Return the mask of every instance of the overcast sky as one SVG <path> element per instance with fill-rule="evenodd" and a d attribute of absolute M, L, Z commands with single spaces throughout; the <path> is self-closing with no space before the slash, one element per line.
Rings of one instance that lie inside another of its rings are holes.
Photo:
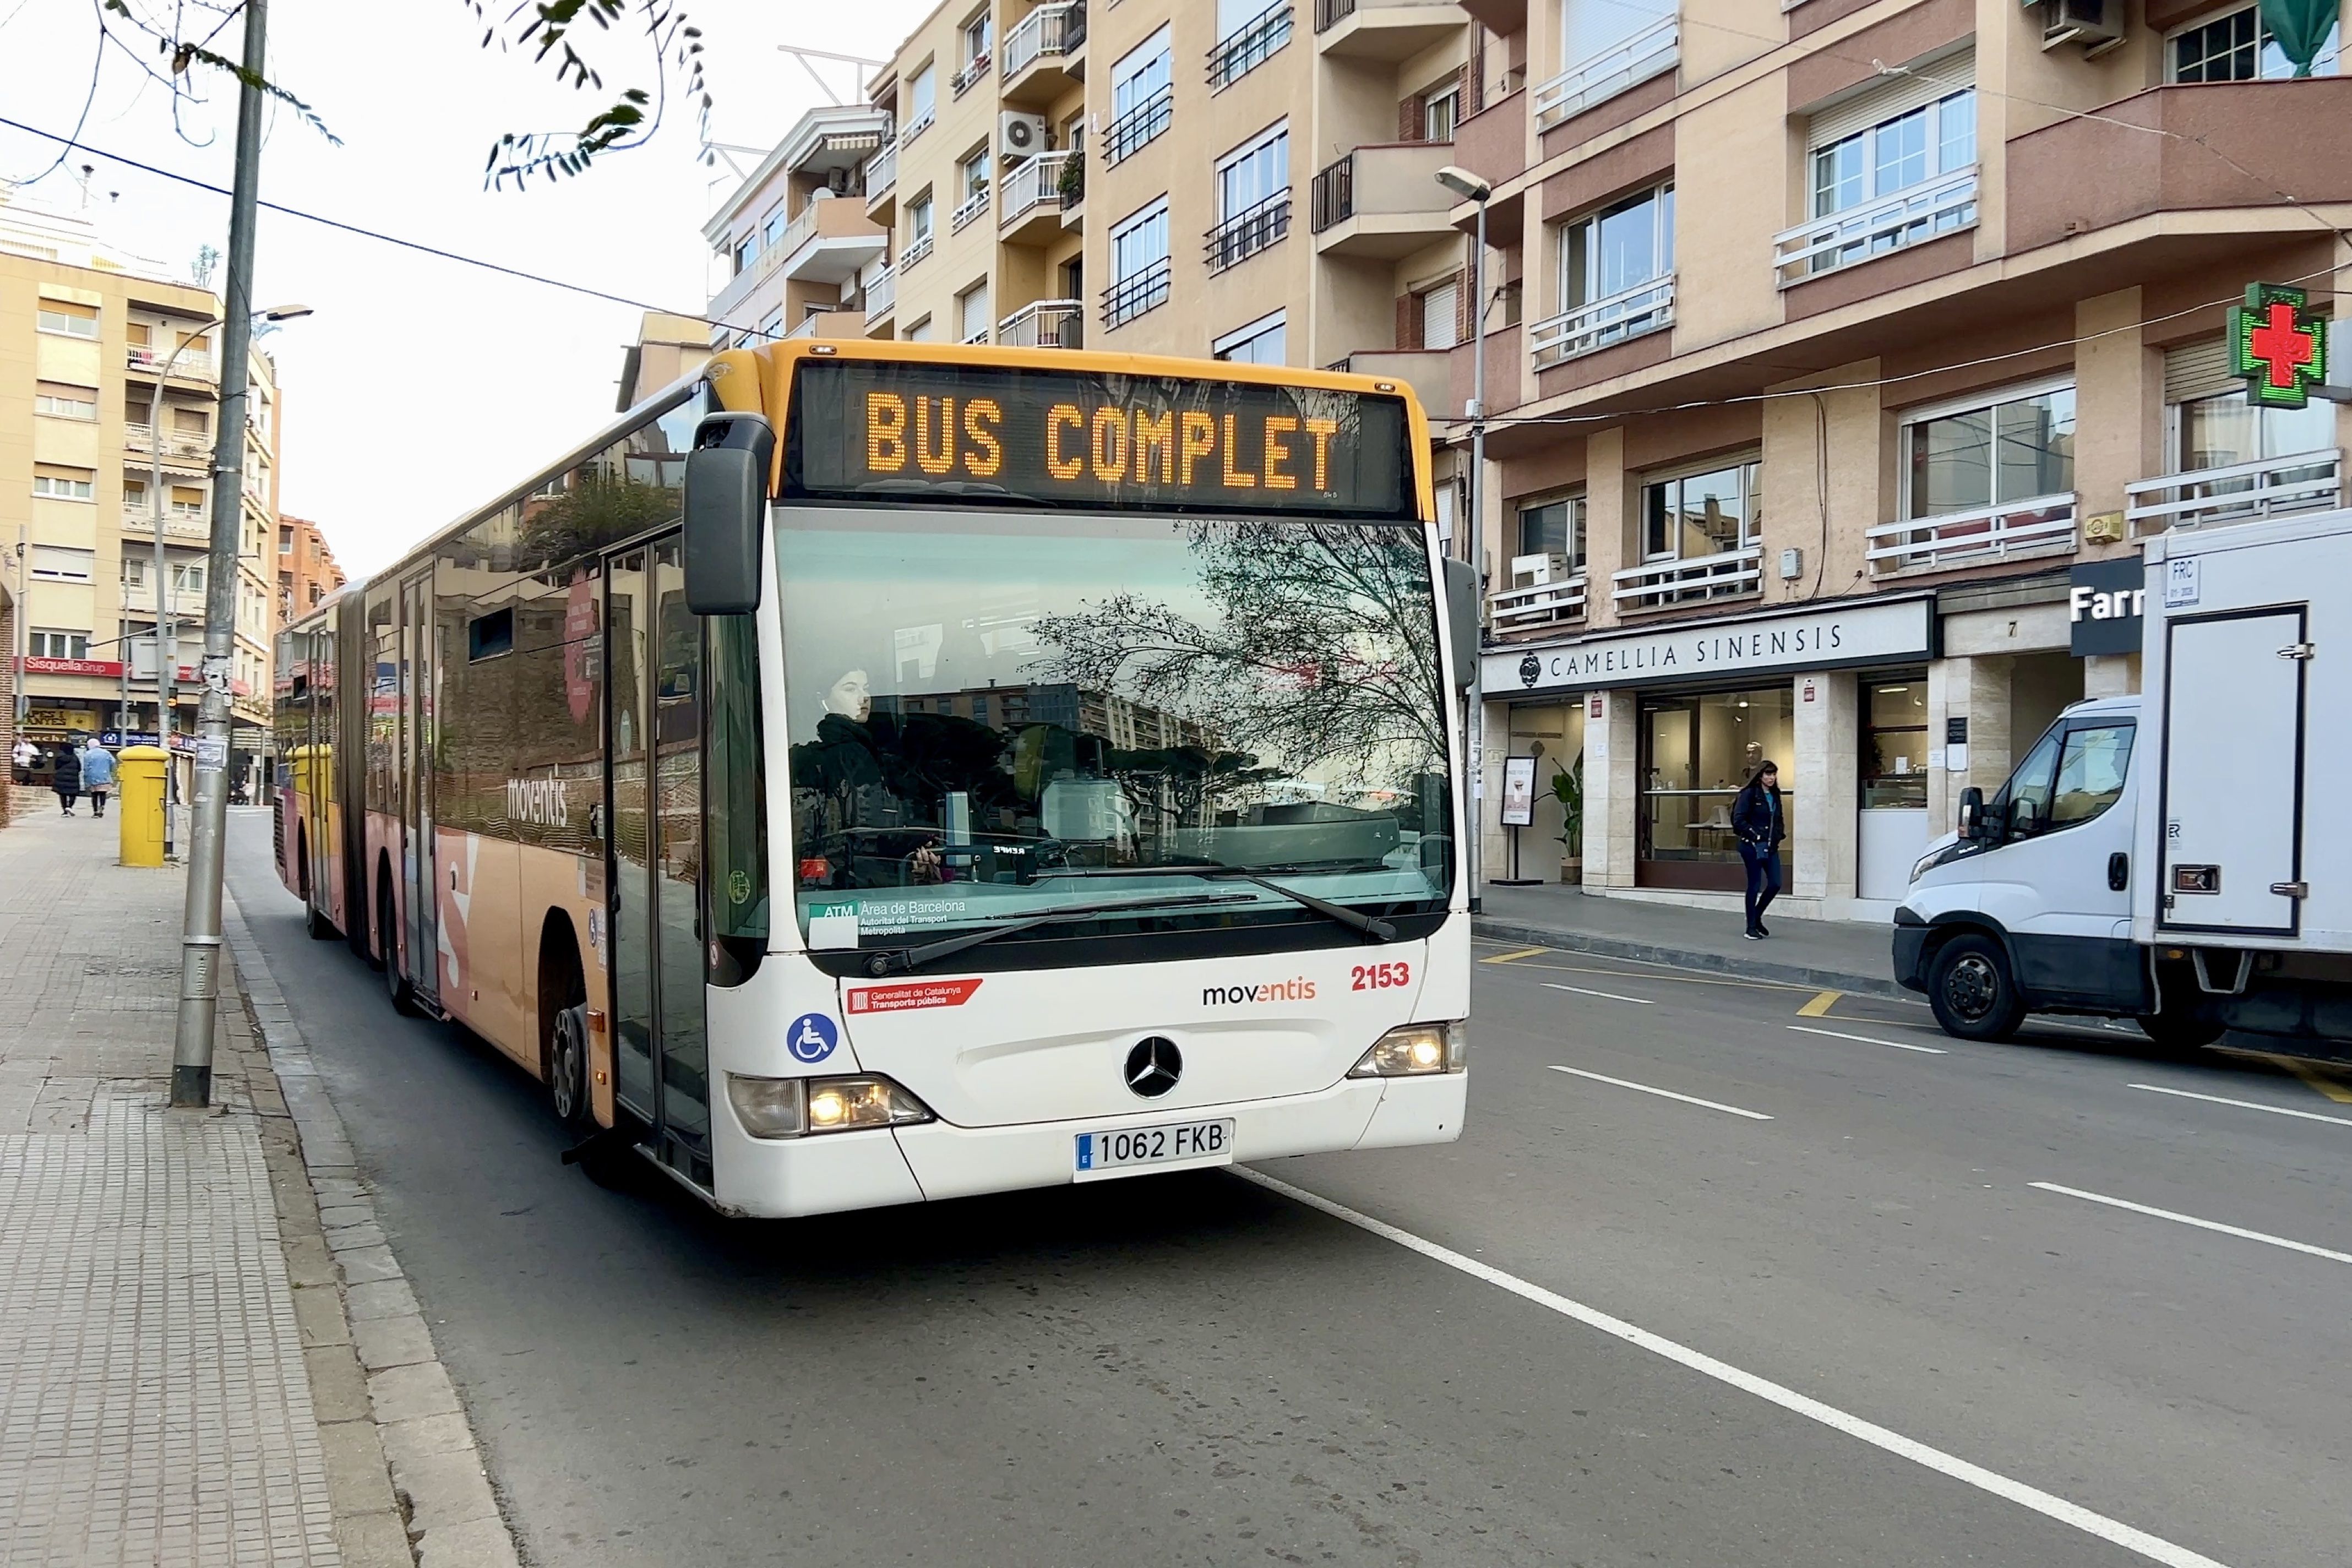
<path fill-rule="evenodd" d="M 623 349 L 635 338 L 638 310 L 394 248 L 264 210 L 258 229 L 256 306 L 306 302 L 318 313 L 269 337 L 285 390 L 282 508 L 322 523 L 339 557 L 356 577 L 383 567 L 409 544 L 554 458 L 612 416 Z M 699 314 L 711 277 L 699 227 L 735 181 L 699 163 L 695 112 L 676 108 L 650 146 L 602 161 L 584 177 L 496 194 L 481 189 L 487 152 L 500 132 L 575 127 L 605 99 L 553 88 L 551 68 L 477 47 L 483 27 L 462 0 L 398 0 L 377 6 L 280 0 L 271 10 L 271 76 L 310 103 L 343 143 L 334 147 L 283 108 L 274 112 L 263 154 L 263 199 L 666 308 Z M 767 148 L 824 96 L 780 44 L 883 58 L 929 8 L 928 0 L 866 0 L 842 6 L 792 0 L 684 0 L 705 36 L 716 141 Z M 209 100 L 173 120 L 168 95 L 119 52 L 105 59 L 80 140 L 104 151 L 227 186 L 234 137 L 234 82 L 200 78 Z M 84 0 L 0 0 L 0 115 L 64 135 L 74 130 L 98 54 L 91 7 Z M 79 164 L 96 164 L 90 185 L 110 237 L 184 274 L 202 244 L 226 249 L 226 200 L 80 153 L 33 188 L 48 204 L 79 205 Z M 55 146 L 0 126 L 0 179 L 23 182 L 49 165 Z M 642 48 L 601 47 L 607 89 L 651 78 Z M 230 24 L 215 47 L 236 57 L 242 20 Z M 849 67 L 825 67 L 836 93 L 850 91 Z"/>

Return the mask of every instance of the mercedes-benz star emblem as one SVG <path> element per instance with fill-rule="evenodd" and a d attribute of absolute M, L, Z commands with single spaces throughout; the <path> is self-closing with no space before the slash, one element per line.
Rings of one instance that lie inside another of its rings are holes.
<path fill-rule="evenodd" d="M 1183 1066 L 1181 1055 L 1174 1042 L 1162 1037 L 1147 1037 L 1131 1047 L 1125 1063 L 1125 1081 L 1131 1091 L 1141 1098 L 1158 1098 L 1171 1091 L 1180 1079 Z"/>

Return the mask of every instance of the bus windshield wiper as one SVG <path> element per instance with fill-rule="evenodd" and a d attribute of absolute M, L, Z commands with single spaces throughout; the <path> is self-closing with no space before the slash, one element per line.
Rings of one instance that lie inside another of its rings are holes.
<path fill-rule="evenodd" d="M 870 976 L 880 978 L 893 972 L 909 972 L 920 964 L 953 955 L 1003 938 L 1055 923 L 1065 923 L 1100 916 L 1171 909 L 1186 909 L 1250 901 L 1246 895 L 1190 894 L 1066 908 L 1009 923 L 903 949 L 881 951 L 867 957 L 865 967 Z"/>
<path fill-rule="evenodd" d="M 1051 868 L 1039 872 L 1039 878 L 1071 876 L 1086 878 L 1171 875 L 1198 877 L 1204 879 L 1244 881 L 1280 895 L 1331 921 L 1382 943 L 1396 940 L 1396 928 L 1388 921 L 1276 882 L 1254 868 L 1203 862 L 1066 869 Z"/>

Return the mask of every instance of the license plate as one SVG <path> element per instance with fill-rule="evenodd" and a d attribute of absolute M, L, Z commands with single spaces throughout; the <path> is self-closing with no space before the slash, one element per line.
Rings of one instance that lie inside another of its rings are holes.
<path fill-rule="evenodd" d="M 1076 1136 L 1074 1180 L 1081 1182 L 1134 1173 L 1146 1169 L 1229 1164 L 1233 1159 L 1234 1121 L 1225 1120 L 1081 1133 Z"/>

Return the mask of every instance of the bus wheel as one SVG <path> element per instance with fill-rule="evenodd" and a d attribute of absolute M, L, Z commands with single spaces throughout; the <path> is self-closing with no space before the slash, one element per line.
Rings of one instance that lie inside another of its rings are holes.
<path fill-rule="evenodd" d="M 323 912 L 315 906 L 306 904 L 306 932 L 313 940 L 332 940 L 339 934 Z"/>
<path fill-rule="evenodd" d="M 376 922 L 378 944 L 384 961 L 383 966 L 388 997 L 394 1011 L 402 1016 L 414 1016 L 418 1012 L 413 988 L 403 973 L 399 958 L 395 921 L 392 891 L 388 882 L 379 881 Z"/>
<path fill-rule="evenodd" d="M 585 1005 L 574 1005 L 562 1009 L 555 1015 L 548 1060 L 547 1086 L 555 1112 L 569 1132 L 578 1138 L 588 1139 L 600 1131 L 595 1121 L 589 1091 L 589 1032 Z"/>
<path fill-rule="evenodd" d="M 2000 942 L 1984 934 L 1971 933 L 1954 937 L 1937 953 L 1932 964 L 1928 994 L 1938 1026 L 1956 1037 L 1979 1041 L 2003 1041 L 2012 1037 L 2024 1019 L 2026 1007 Z"/>

